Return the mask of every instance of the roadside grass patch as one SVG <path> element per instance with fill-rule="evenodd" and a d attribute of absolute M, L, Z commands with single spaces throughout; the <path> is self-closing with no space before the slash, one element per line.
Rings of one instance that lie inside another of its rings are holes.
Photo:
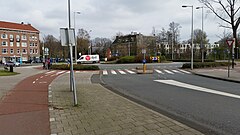
<path fill-rule="evenodd" d="M 8 76 L 15 75 L 19 74 L 19 73 L 7 71 L 8 70 L 0 70 L 0 76 Z"/>

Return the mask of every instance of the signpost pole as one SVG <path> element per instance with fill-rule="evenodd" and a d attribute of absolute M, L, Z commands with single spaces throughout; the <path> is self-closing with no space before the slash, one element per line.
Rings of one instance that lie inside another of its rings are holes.
<path fill-rule="evenodd" d="M 234 70 L 234 58 L 235 56 L 234 55 L 235 51 L 234 53 L 235 43 L 235 38 L 233 38 L 232 49 L 232 67 Z"/>
<path fill-rule="evenodd" d="M 234 68 L 234 52 L 235 42 L 235 38 L 232 39 L 234 40 L 226 40 L 227 44 L 229 47 L 230 50 L 231 48 L 232 54 L 232 68 Z M 228 52 L 228 77 L 230 77 L 230 51 L 229 49 Z"/>
<path fill-rule="evenodd" d="M 228 79 L 230 76 L 230 51 L 228 49 Z"/>

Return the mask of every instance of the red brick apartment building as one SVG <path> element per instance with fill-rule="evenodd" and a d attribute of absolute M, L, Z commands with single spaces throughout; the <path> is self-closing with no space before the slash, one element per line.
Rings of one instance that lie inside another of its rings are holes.
<path fill-rule="evenodd" d="M 4 62 L 7 61 L 23 61 L 23 62 L 31 60 L 38 60 L 40 56 L 40 49 L 39 34 L 39 30 L 38 30 L 29 24 L 20 23 L 16 23 L 0 21 L 0 61 Z"/>

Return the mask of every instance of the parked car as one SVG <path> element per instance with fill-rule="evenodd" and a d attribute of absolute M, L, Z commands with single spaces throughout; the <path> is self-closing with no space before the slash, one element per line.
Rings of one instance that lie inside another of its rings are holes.
<path fill-rule="evenodd" d="M 18 62 L 7 61 L 4 65 L 7 66 L 12 66 L 10 65 L 15 66 L 19 67 L 20 65 L 20 63 Z"/>

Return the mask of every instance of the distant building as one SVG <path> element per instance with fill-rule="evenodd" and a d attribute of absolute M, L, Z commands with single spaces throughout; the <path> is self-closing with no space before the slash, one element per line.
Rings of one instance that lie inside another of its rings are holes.
<path fill-rule="evenodd" d="M 20 58 L 23 62 L 26 61 L 39 59 L 40 56 L 39 31 L 30 24 L 18 23 L 0 21 L 0 44 L 1 42 L 0 49 L 0 61 L 9 61 L 7 60 L 16 61 L 20 61 Z"/>
<path fill-rule="evenodd" d="M 142 49 L 146 49 L 148 54 L 152 53 L 155 51 L 156 53 L 156 40 L 154 36 L 145 36 L 139 33 L 138 35 L 136 32 L 132 32 L 131 34 L 127 35 L 120 36 L 116 36 L 116 38 L 112 44 L 111 51 L 112 49 L 112 55 L 115 56 L 134 56 L 138 55 L 142 53 Z"/>

